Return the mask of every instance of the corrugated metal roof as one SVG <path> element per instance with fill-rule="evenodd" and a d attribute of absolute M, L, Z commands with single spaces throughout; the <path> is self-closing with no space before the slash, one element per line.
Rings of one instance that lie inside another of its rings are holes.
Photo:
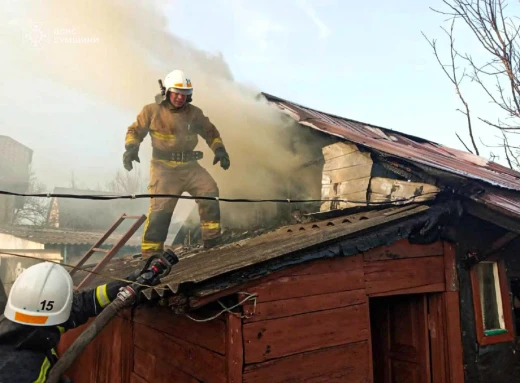
<path fill-rule="evenodd" d="M 498 210 L 500 212 L 510 216 L 518 216 L 520 213 L 520 198 L 517 193 L 501 190 L 488 190 L 481 195 L 477 196 L 473 198 L 476 202 L 484 203 L 486 205 L 490 205 L 494 207 L 494 210 Z"/>
<path fill-rule="evenodd" d="M 276 262 L 284 256 L 290 256 L 294 253 L 294 258 L 290 262 L 294 264 L 305 262 L 297 256 L 304 250 L 333 243 L 342 239 L 357 236 L 383 226 L 392 226 L 408 218 L 424 213 L 430 209 L 427 205 L 414 204 L 405 206 L 388 208 L 383 210 L 358 213 L 333 219 L 282 227 L 272 232 L 207 251 L 189 252 L 179 254 L 180 261 L 166 278 L 157 286 L 144 292 L 148 298 L 152 298 L 152 293 L 163 296 L 166 291 L 177 293 L 181 284 L 192 283 L 200 283 L 233 272 L 239 273 L 251 266 L 262 264 L 269 261 Z M 103 272 L 118 277 L 126 277 L 143 265 L 142 258 L 122 257 L 106 266 Z M 103 277 L 95 276 L 85 288 L 91 287 L 107 281 Z M 86 272 L 77 272 L 74 277 L 75 285 L 85 277 Z M 382 241 L 387 241 L 386 236 Z"/>
<path fill-rule="evenodd" d="M 73 230 L 64 230 L 52 229 L 36 228 L 25 226 L 18 227 L 14 226 L 8 227 L 0 227 L 0 233 L 15 236 L 15 237 L 43 244 L 66 245 L 92 245 L 98 241 L 103 234 L 103 232 L 89 232 Z M 123 235 L 112 234 L 105 242 L 106 245 L 112 246 L 116 244 Z M 133 236 L 125 245 L 137 247 L 140 246 L 140 236 Z"/>
<path fill-rule="evenodd" d="M 478 156 L 451 148 L 420 138 L 368 124 L 321 112 L 268 94 L 263 93 L 268 101 L 275 104 L 300 123 L 334 136 L 411 161 L 465 177 L 482 181 L 492 185 L 520 192 L 520 173 Z M 520 214 L 520 208 L 516 213 Z"/>

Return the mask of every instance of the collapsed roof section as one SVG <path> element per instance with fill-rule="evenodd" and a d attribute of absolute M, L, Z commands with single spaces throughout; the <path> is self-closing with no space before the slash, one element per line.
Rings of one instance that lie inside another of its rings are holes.
<path fill-rule="evenodd" d="M 472 154 L 443 146 L 427 140 L 380 127 L 322 112 L 300 105 L 266 93 L 261 93 L 269 102 L 276 106 L 299 123 L 321 132 L 356 144 L 381 154 L 385 157 L 396 158 L 417 165 L 428 173 L 434 175 L 441 175 L 448 178 L 452 175 L 463 183 L 472 179 L 481 188 L 467 187 L 459 192 L 504 214 L 515 216 L 520 215 L 520 173 L 501 165 Z"/>

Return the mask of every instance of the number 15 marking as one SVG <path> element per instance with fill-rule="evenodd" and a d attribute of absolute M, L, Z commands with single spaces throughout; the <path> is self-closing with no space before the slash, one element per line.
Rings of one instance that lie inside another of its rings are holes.
<path fill-rule="evenodd" d="M 45 311 L 51 311 L 53 309 L 54 301 L 49 301 L 45 300 L 39 303 L 43 306 L 42 307 L 41 309 Z"/>

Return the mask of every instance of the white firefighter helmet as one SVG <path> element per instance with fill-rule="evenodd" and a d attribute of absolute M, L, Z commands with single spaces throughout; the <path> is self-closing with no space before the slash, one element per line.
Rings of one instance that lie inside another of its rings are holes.
<path fill-rule="evenodd" d="M 68 320 L 70 315 L 73 297 L 73 282 L 69 273 L 61 265 L 51 262 L 42 262 L 25 269 L 22 273 L 15 281 L 10 292 L 4 314 L 6 318 L 14 322 L 27 325 L 38 326 L 50 326 L 62 324 Z"/>
<path fill-rule="evenodd" d="M 180 70 L 174 70 L 165 77 L 164 84 L 165 90 L 186 95 L 192 95 L 193 89 L 190 79 L 186 78 L 184 72 Z"/>

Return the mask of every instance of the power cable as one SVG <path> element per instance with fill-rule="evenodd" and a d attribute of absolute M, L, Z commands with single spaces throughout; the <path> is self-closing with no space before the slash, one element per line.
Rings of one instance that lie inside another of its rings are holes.
<path fill-rule="evenodd" d="M 261 203 L 265 202 L 278 203 L 300 203 L 323 202 L 340 202 L 361 204 L 374 205 L 393 205 L 396 203 L 413 201 L 418 197 L 423 197 L 432 194 L 438 194 L 438 192 L 430 192 L 405 198 L 397 199 L 390 201 L 367 201 L 330 198 L 332 199 L 259 199 L 237 198 L 228 198 L 208 196 L 192 196 L 173 194 L 138 194 L 98 195 L 74 194 L 50 193 L 19 193 L 2 190 L 0 190 L 0 195 L 7 195 L 24 197 L 47 198 L 62 198 L 92 200 L 107 200 L 130 199 L 153 198 L 171 198 L 193 200 L 207 200 L 237 203 Z"/>

